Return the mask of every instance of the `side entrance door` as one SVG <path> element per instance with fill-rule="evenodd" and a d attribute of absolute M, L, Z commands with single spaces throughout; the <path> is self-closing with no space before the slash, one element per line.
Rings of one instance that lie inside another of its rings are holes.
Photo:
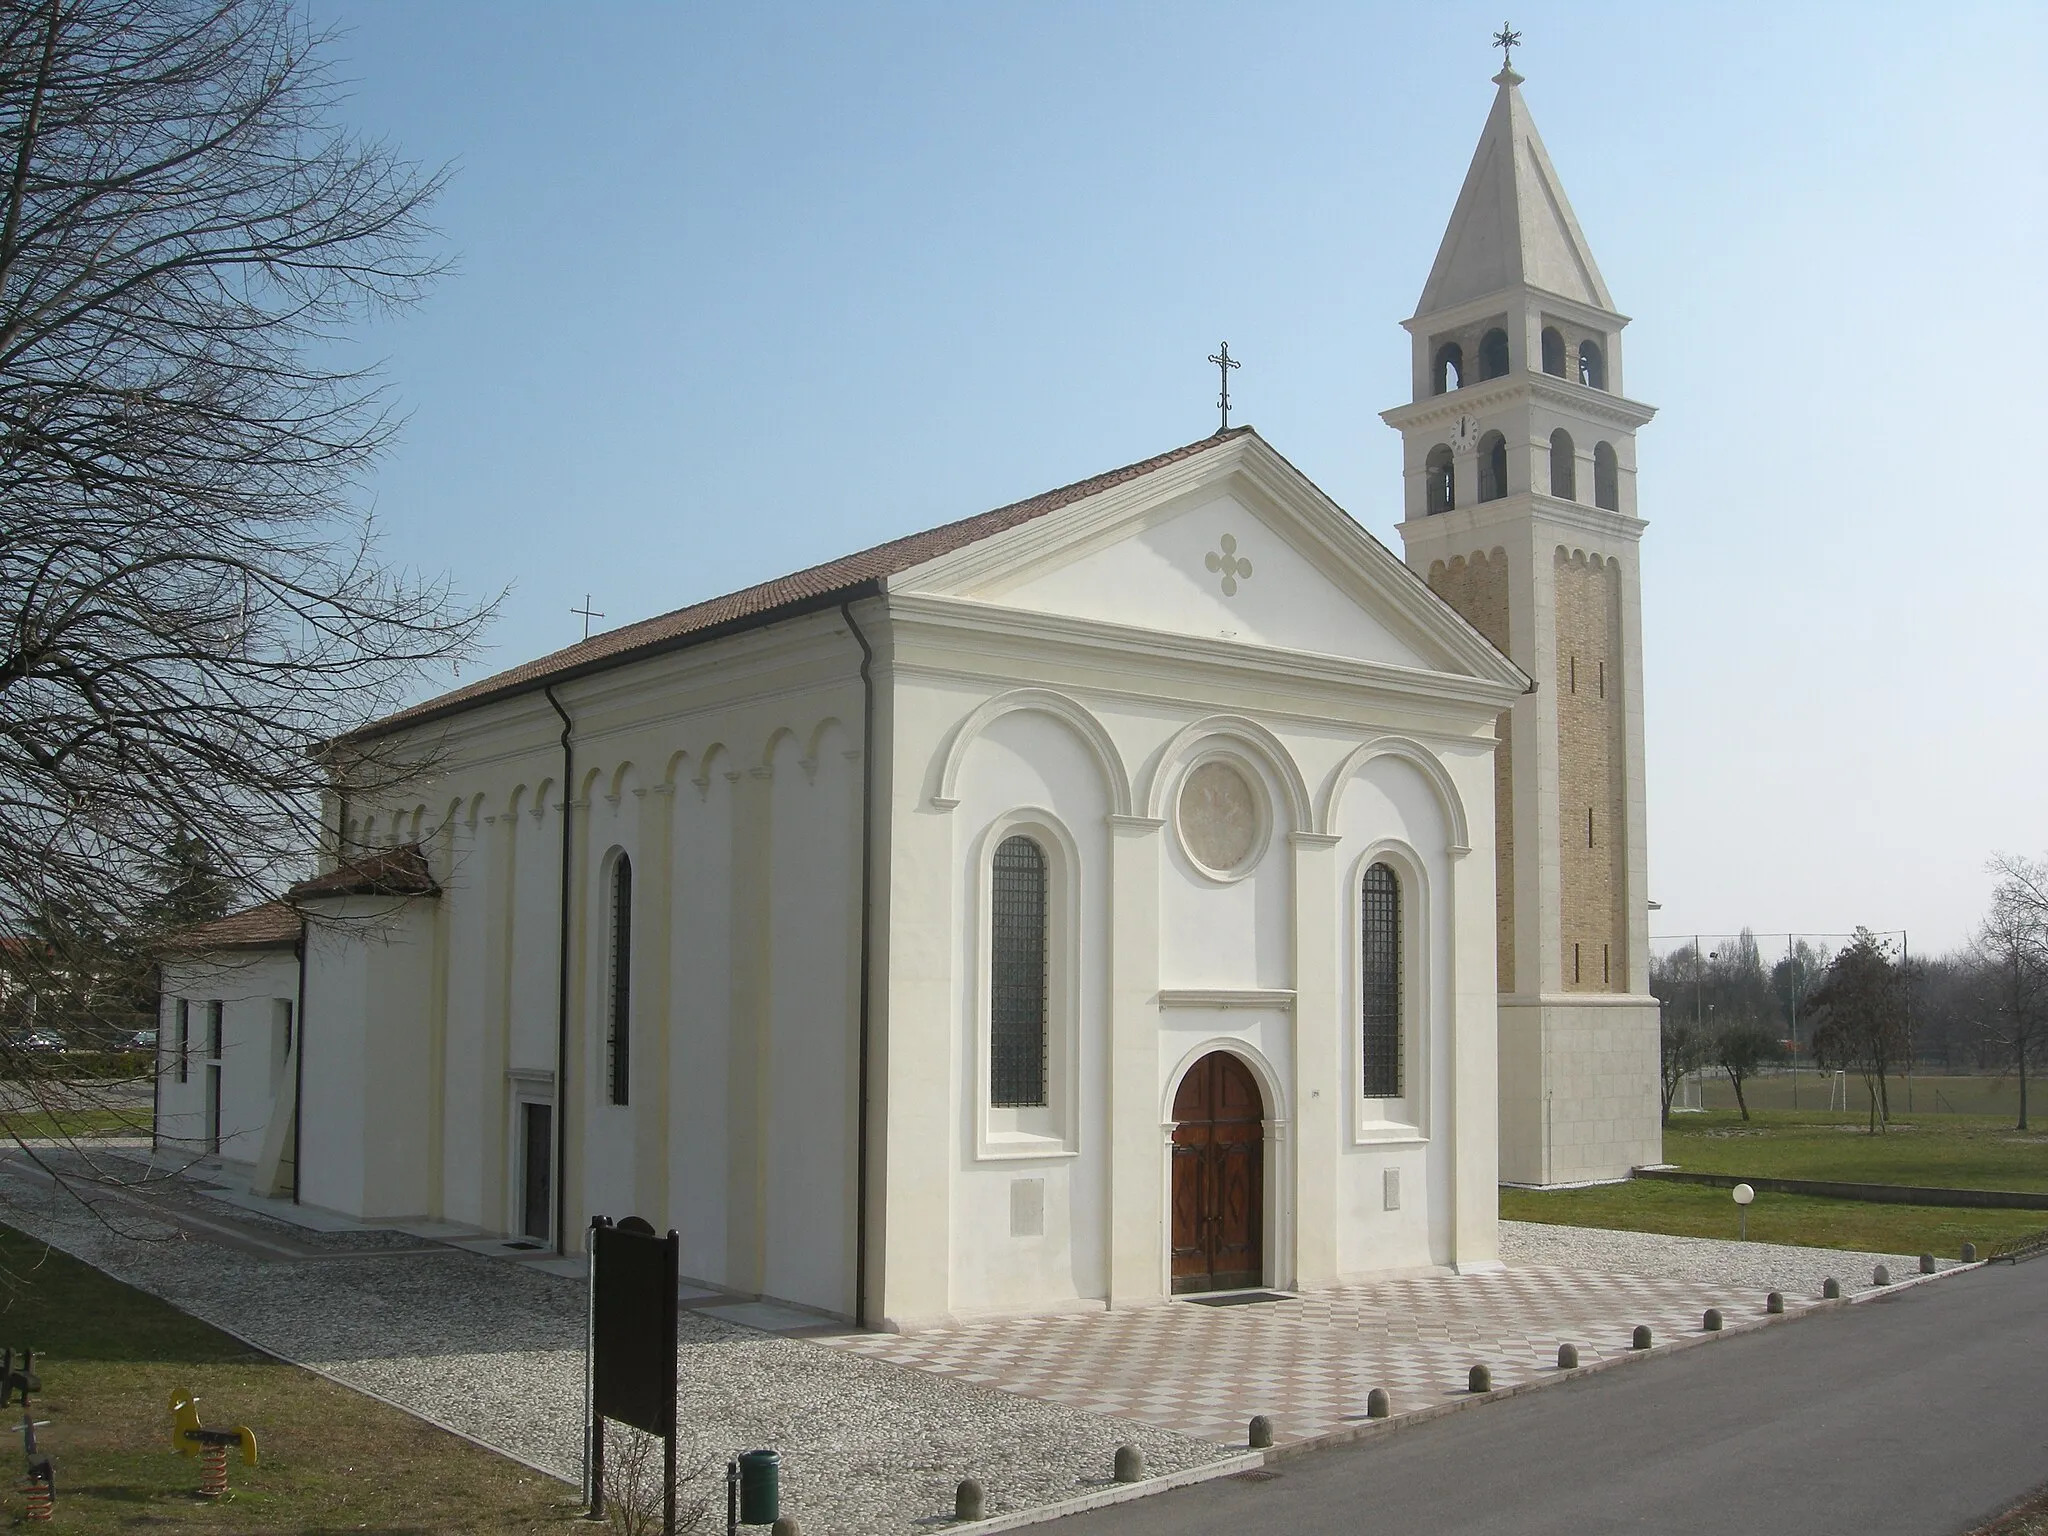
<path fill-rule="evenodd" d="M 553 1214 L 552 1207 L 552 1105 L 528 1101 L 522 1104 L 522 1236 L 544 1242 L 551 1236 Z"/>
<path fill-rule="evenodd" d="M 1194 1063 L 1176 1093 L 1173 1112 L 1171 1286 L 1175 1293 L 1254 1288 L 1263 1283 L 1262 1242 L 1263 1223 L 1264 1103 L 1256 1080 L 1242 1061 L 1226 1052 L 1213 1052 Z"/>

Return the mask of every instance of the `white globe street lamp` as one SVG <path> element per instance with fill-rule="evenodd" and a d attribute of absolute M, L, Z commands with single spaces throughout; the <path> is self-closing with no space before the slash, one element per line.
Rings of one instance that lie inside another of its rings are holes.
<path fill-rule="evenodd" d="M 1755 1198 L 1755 1190 L 1748 1183 L 1737 1183 L 1732 1192 L 1733 1198 L 1738 1207 L 1740 1239 L 1746 1241 L 1746 1221 L 1747 1209 Z"/>

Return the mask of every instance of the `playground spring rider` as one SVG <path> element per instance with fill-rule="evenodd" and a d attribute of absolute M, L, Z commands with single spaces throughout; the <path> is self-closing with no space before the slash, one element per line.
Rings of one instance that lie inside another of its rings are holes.
<path fill-rule="evenodd" d="M 174 1449 L 181 1455 L 201 1457 L 201 1481 L 197 1491 L 200 1497 L 214 1499 L 224 1498 L 228 1492 L 227 1465 L 229 1447 L 239 1447 L 244 1465 L 256 1466 L 258 1457 L 256 1441 L 252 1431 L 244 1425 L 222 1430 L 205 1428 L 200 1424 L 197 1396 L 188 1392 L 173 1392 L 169 1406 L 174 1419 L 173 1432 Z"/>
<path fill-rule="evenodd" d="M 0 1349 L 0 1408 L 7 1406 L 18 1391 L 23 1413 L 22 1423 L 15 1428 L 22 1434 L 26 1471 L 21 1490 L 26 1500 L 25 1520 L 33 1524 L 52 1521 L 54 1512 L 54 1479 L 52 1466 L 47 1456 L 39 1459 L 35 1431 L 49 1421 L 34 1421 L 30 1401 L 31 1391 L 40 1391 L 40 1382 L 33 1372 L 33 1351 L 23 1350 L 19 1369 L 15 1368 L 12 1349 Z"/>

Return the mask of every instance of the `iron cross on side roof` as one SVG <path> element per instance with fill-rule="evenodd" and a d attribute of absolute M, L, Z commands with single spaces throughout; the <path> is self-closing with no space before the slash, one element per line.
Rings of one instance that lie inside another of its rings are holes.
<path fill-rule="evenodd" d="M 1220 345 L 1219 353 L 1210 355 L 1206 361 L 1218 366 L 1221 383 L 1219 401 L 1220 421 L 1219 432 L 1229 430 L 1229 407 L 1228 379 L 1230 371 L 1241 367 L 1241 363 L 1229 356 L 1227 341 Z"/>
<path fill-rule="evenodd" d="M 605 617 L 604 613 L 591 608 L 591 596 L 586 593 L 581 608 L 572 607 L 571 613 L 584 619 L 584 630 L 583 639 L 587 641 L 590 637 L 590 628 L 592 619 Z"/>

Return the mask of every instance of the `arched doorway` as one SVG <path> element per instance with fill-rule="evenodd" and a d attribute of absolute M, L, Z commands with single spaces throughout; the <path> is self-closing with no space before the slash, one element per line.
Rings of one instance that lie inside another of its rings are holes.
<path fill-rule="evenodd" d="M 1263 1283 L 1262 1241 L 1265 1104 L 1256 1079 L 1244 1063 L 1230 1053 L 1216 1050 L 1198 1060 L 1182 1079 L 1173 1104 L 1171 1289 L 1176 1293 L 1251 1288 Z"/>

